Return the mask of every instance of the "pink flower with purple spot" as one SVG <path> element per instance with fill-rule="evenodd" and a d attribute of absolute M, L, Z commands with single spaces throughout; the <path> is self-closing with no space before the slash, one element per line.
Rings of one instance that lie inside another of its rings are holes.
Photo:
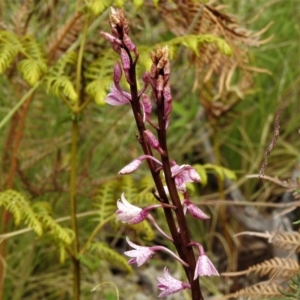
<path fill-rule="evenodd" d="M 122 193 L 121 197 L 121 201 L 120 198 L 117 202 L 118 210 L 116 211 L 117 219 L 125 223 L 132 224 L 137 224 L 145 220 L 147 217 L 151 208 L 149 209 L 142 209 L 129 203 L 126 199 L 124 195 L 124 193 Z"/>
<path fill-rule="evenodd" d="M 164 297 L 178 292 L 187 288 L 191 289 L 191 285 L 187 283 L 185 283 L 181 281 L 176 279 L 170 275 L 167 268 L 165 266 L 164 271 L 164 278 L 158 277 L 159 284 L 156 286 L 162 291 L 159 295 L 158 297 Z"/>
<path fill-rule="evenodd" d="M 175 182 L 176 186 L 179 191 L 184 192 L 186 191 L 186 183 L 191 182 L 200 182 L 201 180 L 200 176 L 192 166 L 186 164 L 181 166 L 177 165 L 173 160 L 171 169 L 172 175 L 172 177 L 175 178 Z"/>
<path fill-rule="evenodd" d="M 128 264 L 132 264 L 137 263 L 137 266 L 141 266 L 151 258 L 155 252 L 156 251 L 151 248 L 153 247 L 139 246 L 131 242 L 127 236 L 126 239 L 126 240 L 129 245 L 136 250 L 131 250 L 124 252 L 124 254 L 130 257 L 132 257 L 128 262 Z"/>
<path fill-rule="evenodd" d="M 203 248 L 200 244 L 195 242 L 192 242 L 188 245 L 192 246 L 196 246 L 199 250 L 199 256 L 196 265 L 194 273 L 194 280 L 199 276 L 219 276 L 219 274 L 212 262 L 210 260 L 205 253 Z"/>

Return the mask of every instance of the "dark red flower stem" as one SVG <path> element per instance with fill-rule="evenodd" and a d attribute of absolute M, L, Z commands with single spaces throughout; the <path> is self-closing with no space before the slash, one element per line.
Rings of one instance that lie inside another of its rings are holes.
<path fill-rule="evenodd" d="M 179 228 L 179 232 L 178 232 L 172 210 L 168 208 L 164 208 L 163 207 L 169 229 L 179 256 L 183 260 L 188 263 L 189 267 L 184 267 L 186 274 L 191 285 L 192 297 L 193 300 L 203 300 L 199 282 L 198 280 L 193 280 L 196 261 L 192 247 L 188 247 L 191 241 L 186 220 L 183 211 L 174 180 L 171 175 L 171 169 L 167 146 L 164 113 L 164 101 L 163 97 L 158 105 L 158 115 L 159 129 L 157 130 L 159 143 L 166 155 L 161 156 L 165 178 L 173 205 L 177 207 L 175 211 L 177 221 Z M 146 129 L 143 121 L 141 109 L 139 101 L 137 86 L 135 64 L 137 61 L 137 57 L 134 63 L 130 53 L 131 52 L 127 51 L 131 60 L 130 75 L 130 90 L 132 99 L 131 104 L 139 134 L 138 139 L 143 149 L 144 154 L 153 156 L 151 149 L 145 140 L 143 133 Z M 148 165 L 155 183 L 157 191 L 162 202 L 168 204 L 169 204 L 169 200 L 165 192 L 163 184 L 159 173 L 155 164 L 152 160 L 147 160 Z"/>

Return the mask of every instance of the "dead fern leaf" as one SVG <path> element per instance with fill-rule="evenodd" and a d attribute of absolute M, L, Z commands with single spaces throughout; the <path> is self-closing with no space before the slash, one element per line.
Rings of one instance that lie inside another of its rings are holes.
<path fill-rule="evenodd" d="M 49 61 L 52 61 L 54 59 L 58 59 L 61 55 L 65 53 L 68 48 L 76 41 L 83 26 L 83 22 L 84 20 L 82 12 L 78 11 L 61 27 L 58 31 L 52 36 L 56 38 L 51 38 L 48 44 L 48 53 Z"/>
<path fill-rule="evenodd" d="M 274 283 L 271 283 L 271 285 L 268 281 L 267 283 L 260 283 L 240 290 L 235 293 L 234 293 L 233 297 L 236 297 L 247 296 L 247 300 L 256 299 L 265 299 L 279 296 L 283 295 L 280 293 L 278 285 Z"/>
<path fill-rule="evenodd" d="M 243 96 L 252 86 L 252 76 L 251 72 L 267 72 L 267 70 L 249 67 L 248 50 L 249 47 L 257 47 L 264 42 L 259 40 L 259 36 L 265 32 L 269 26 L 255 33 L 240 26 L 236 18 L 224 12 L 226 5 L 216 5 L 214 1 L 210 1 L 206 4 L 192 0 L 172 1 L 172 2 L 165 0 L 160 2 L 161 15 L 165 20 L 172 32 L 177 35 L 196 34 L 211 34 L 223 39 L 230 45 L 233 55 L 230 57 L 222 55 L 215 44 L 204 44 L 199 48 L 200 53 L 199 57 L 191 56 L 192 64 L 196 66 L 196 73 L 194 85 L 194 89 L 199 89 L 201 94 L 200 98 L 208 111 L 213 117 L 218 117 L 236 105 Z M 225 106 L 220 99 L 222 96 L 227 102 Z M 202 85 L 210 87 L 208 90 L 203 89 Z M 233 84 L 233 78 L 237 78 Z M 217 101 L 218 107 L 214 107 Z M 239 72 L 238 76 L 233 75 Z"/>
<path fill-rule="evenodd" d="M 287 251 L 291 251 L 300 252 L 300 233 L 298 232 L 274 232 L 272 236 L 269 240 L 269 242 L 274 244 L 277 247 L 279 247 Z"/>
<path fill-rule="evenodd" d="M 293 276 L 299 272 L 299 266 L 297 261 L 293 259 L 287 259 L 276 257 L 275 258 L 268 260 L 265 261 L 259 264 L 249 267 L 247 271 L 247 275 L 248 275 L 252 272 L 258 273 L 261 277 L 267 275 L 270 277 L 291 278 L 289 277 Z"/>

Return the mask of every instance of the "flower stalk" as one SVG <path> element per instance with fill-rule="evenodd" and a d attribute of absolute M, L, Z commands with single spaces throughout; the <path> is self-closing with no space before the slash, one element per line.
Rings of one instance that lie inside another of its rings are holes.
<path fill-rule="evenodd" d="M 206 276 L 207 272 L 201 272 L 201 264 L 202 260 L 207 266 L 211 266 L 206 255 L 200 255 L 201 259 L 196 261 L 192 245 L 196 244 L 191 239 L 185 215 L 187 210 L 196 219 L 203 220 L 209 218 L 190 201 L 186 188 L 186 182 L 200 182 L 200 177 L 194 168 L 188 165 L 178 166 L 175 162 L 170 160 L 167 144 L 167 131 L 170 121 L 170 114 L 172 110 L 172 96 L 169 84 L 170 70 L 170 62 L 168 58 L 168 47 L 160 48 L 150 54 L 153 63 L 150 70 L 143 75 L 142 79 L 144 86 L 138 91 L 136 67 L 139 57 L 138 50 L 129 37 L 129 28 L 123 10 L 116 10 L 112 8 L 109 19 L 112 33 L 102 33 L 103 37 L 111 43 L 113 50 L 119 54 L 121 62 L 114 65 L 114 83 L 105 101 L 114 106 L 130 104 L 132 109 L 138 133 L 138 140 L 143 150 L 144 154 L 123 168 L 118 174 L 124 175 L 136 171 L 144 160 L 146 160 L 157 190 L 153 194 L 161 204 L 142 209 L 131 205 L 122 194 L 122 201 L 118 201 L 117 219 L 130 224 L 141 222 L 146 219 L 150 220 L 162 235 L 174 243 L 178 256 L 168 249 L 161 246 L 148 247 L 135 245 L 127 239 L 128 244 L 135 249 L 124 253 L 131 257 L 129 264 L 135 263 L 139 266 L 148 261 L 157 250 L 166 251 L 182 263 L 189 283 L 183 283 L 170 276 L 167 270 L 164 271 L 165 278 L 159 278 L 160 283 L 157 287 L 162 290 L 160 296 L 166 296 L 186 288 L 190 288 L 193 300 L 203 300 L 199 281 L 195 279 L 195 274 Z M 171 237 L 162 231 L 149 213 L 150 210 L 159 206 L 163 208 L 166 220 L 170 231 Z M 152 109 L 151 99 L 144 93 L 149 85 L 151 89 L 152 101 L 156 102 L 157 112 L 157 119 L 156 124 L 150 117 Z M 131 93 L 124 92 L 119 84 L 123 71 Z M 156 131 L 156 136 L 146 127 L 147 123 Z M 152 149 L 157 150 L 160 159 L 155 158 Z M 184 194 L 185 200 L 181 202 L 179 192 Z M 163 172 L 166 183 L 166 187 L 162 180 L 161 172 Z M 218 275 L 215 271 L 212 275 Z"/>

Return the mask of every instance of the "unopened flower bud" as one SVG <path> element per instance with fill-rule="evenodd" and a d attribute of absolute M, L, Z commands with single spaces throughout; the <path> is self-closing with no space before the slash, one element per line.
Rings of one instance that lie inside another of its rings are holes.
<path fill-rule="evenodd" d="M 170 102 L 172 101 L 172 97 L 169 83 L 167 83 L 163 89 L 163 94 L 165 101 Z"/>
<path fill-rule="evenodd" d="M 124 34 L 123 40 L 124 44 L 128 49 L 128 50 L 133 51 L 137 50 L 136 49 L 136 47 L 130 38 L 127 34 Z"/>
<path fill-rule="evenodd" d="M 156 89 L 158 97 L 158 99 L 156 100 L 160 101 L 162 97 L 162 93 L 164 88 L 164 80 L 162 75 L 159 75 L 157 80 L 156 83 Z"/>
<path fill-rule="evenodd" d="M 119 63 L 117 61 L 114 66 L 114 74 L 113 79 L 115 83 L 119 83 L 121 79 L 122 75 L 122 69 Z"/>
<path fill-rule="evenodd" d="M 142 79 L 145 84 L 149 84 L 150 82 L 150 76 L 149 72 L 145 72 L 142 76 Z"/>
<path fill-rule="evenodd" d="M 159 142 L 153 133 L 149 130 L 145 130 L 144 133 L 145 138 L 148 143 L 150 146 L 151 147 L 157 150 L 161 155 L 165 155 L 165 153 L 161 147 L 160 148 Z"/>
<path fill-rule="evenodd" d="M 150 115 L 152 111 L 152 103 L 148 95 L 146 94 L 142 94 L 141 99 L 141 101 L 143 105 L 144 112 L 148 115 Z"/>
<path fill-rule="evenodd" d="M 122 175 L 129 174 L 133 172 L 138 169 L 139 165 L 140 166 L 142 162 L 142 160 L 136 159 L 134 160 L 129 164 L 122 169 L 120 170 L 118 174 Z"/>
<path fill-rule="evenodd" d="M 130 66 L 130 58 L 128 54 L 125 49 L 121 48 L 121 53 L 120 53 L 122 64 L 125 74 L 127 81 L 127 82 L 131 84 L 130 76 L 129 72 Z"/>
<path fill-rule="evenodd" d="M 102 32 L 100 33 L 102 37 L 113 44 L 115 44 L 119 46 L 122 45 L 122 44 L 121 40 L 114 36 L 106 32 Z"/>
<path fill-rule="evenodd" d="M 145 137 L 147 141 L 150 146 L 151 147 L 155 149 L 157 149 L 159 147 L 159 143 L 155 136 L 154 135 L 150 130 L 145 130 L 144 133 Z"/>

